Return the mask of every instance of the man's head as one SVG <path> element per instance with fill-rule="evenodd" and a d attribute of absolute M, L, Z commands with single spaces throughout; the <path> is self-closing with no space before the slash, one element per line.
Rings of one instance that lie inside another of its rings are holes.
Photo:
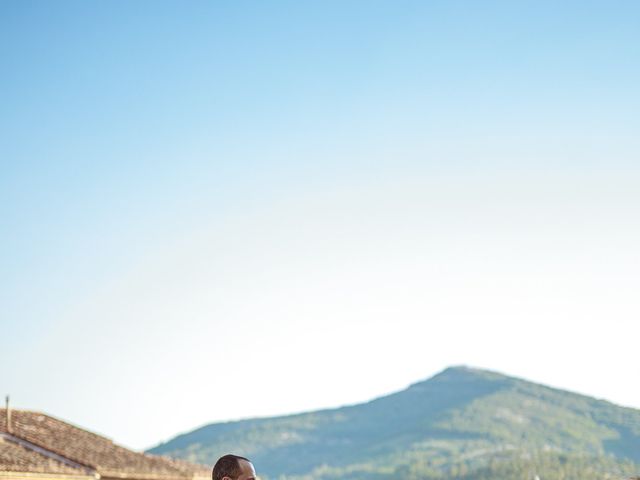
<path fill-rule="evenodd" d="M 247 458 L 235 455 L 229 454 L 218 459 L 212 471 L 212 480 L 256 480 L 256 474 L 253 465 Z"/>

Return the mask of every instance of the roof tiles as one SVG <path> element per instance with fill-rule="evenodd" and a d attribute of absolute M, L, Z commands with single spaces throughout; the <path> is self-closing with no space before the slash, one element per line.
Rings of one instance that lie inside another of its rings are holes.
<path fill-rule="evenodd" d="M 109 439 L 47 415 L 37 412 L 11 409 L 11 435 L 59 456 L 94 470 L 103 477 L 142 479 L 170 478 L 175 479 L 191 479 L 194 475 L 203 476 L 207 471 L 204 466 L 174 461 L 168 458 L 132 451 L 115 444 Z M 25 453 L 26 448 L 3 445 L 0 463 L 10 465 L 24 465 L 39 472 L 46 465 L 52 469 L 46 471 L 50 473 L 61 473 L 70 467 L 55 461 L 50 462 Z M 0 432 L 8 434 L 6 409 L 0 409 Z"/>

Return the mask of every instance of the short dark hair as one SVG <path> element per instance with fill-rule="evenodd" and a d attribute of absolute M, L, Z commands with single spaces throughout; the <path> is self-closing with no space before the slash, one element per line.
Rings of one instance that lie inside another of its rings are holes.
<path fill-rule="evenodd" d="M 227 454 L 219 458 L 212 470 L 212 480 L 222 480 L 225 476 L 235 480 L 241 475 L 241 469 L 239 464 L 239 460 L 250 462 L 247 458 L 231 454 Z"/>

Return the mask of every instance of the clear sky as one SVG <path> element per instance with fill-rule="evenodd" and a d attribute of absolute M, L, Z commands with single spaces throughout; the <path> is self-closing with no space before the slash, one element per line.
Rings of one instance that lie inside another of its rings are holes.
<path fill-rule="evenodd" d="M 640 311 L 640 4 L 636 1 L 213 1 L 5 1 L 0 2 L 0 394 L 11 394 L 14 407 L 42 410 L 136 448 L 145 448 L 209 422 L 295 412 L 359 402 L 403 388 L 458 363 L 490 369 L 640 408 L 638 347 Z"/>

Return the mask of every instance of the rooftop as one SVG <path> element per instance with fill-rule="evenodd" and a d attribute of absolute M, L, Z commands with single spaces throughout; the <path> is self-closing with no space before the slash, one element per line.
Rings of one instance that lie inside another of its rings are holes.
<path fill-rule="evenodd" d="M 109 439 L 39 412 L 11 409 L 11 425 L 8 429 L 6 409 L 2 408 L 0 414 L 0 471 L 12 471 L 16 468 L 35 473 L 86 474 L 92 472 L 100 477 L 155 480 L 168 479 L 186 480 L 210 475 L 207 467 L 182 461 L 175 461 L 165 457 L 132 451 L 114 443 Z"/>

